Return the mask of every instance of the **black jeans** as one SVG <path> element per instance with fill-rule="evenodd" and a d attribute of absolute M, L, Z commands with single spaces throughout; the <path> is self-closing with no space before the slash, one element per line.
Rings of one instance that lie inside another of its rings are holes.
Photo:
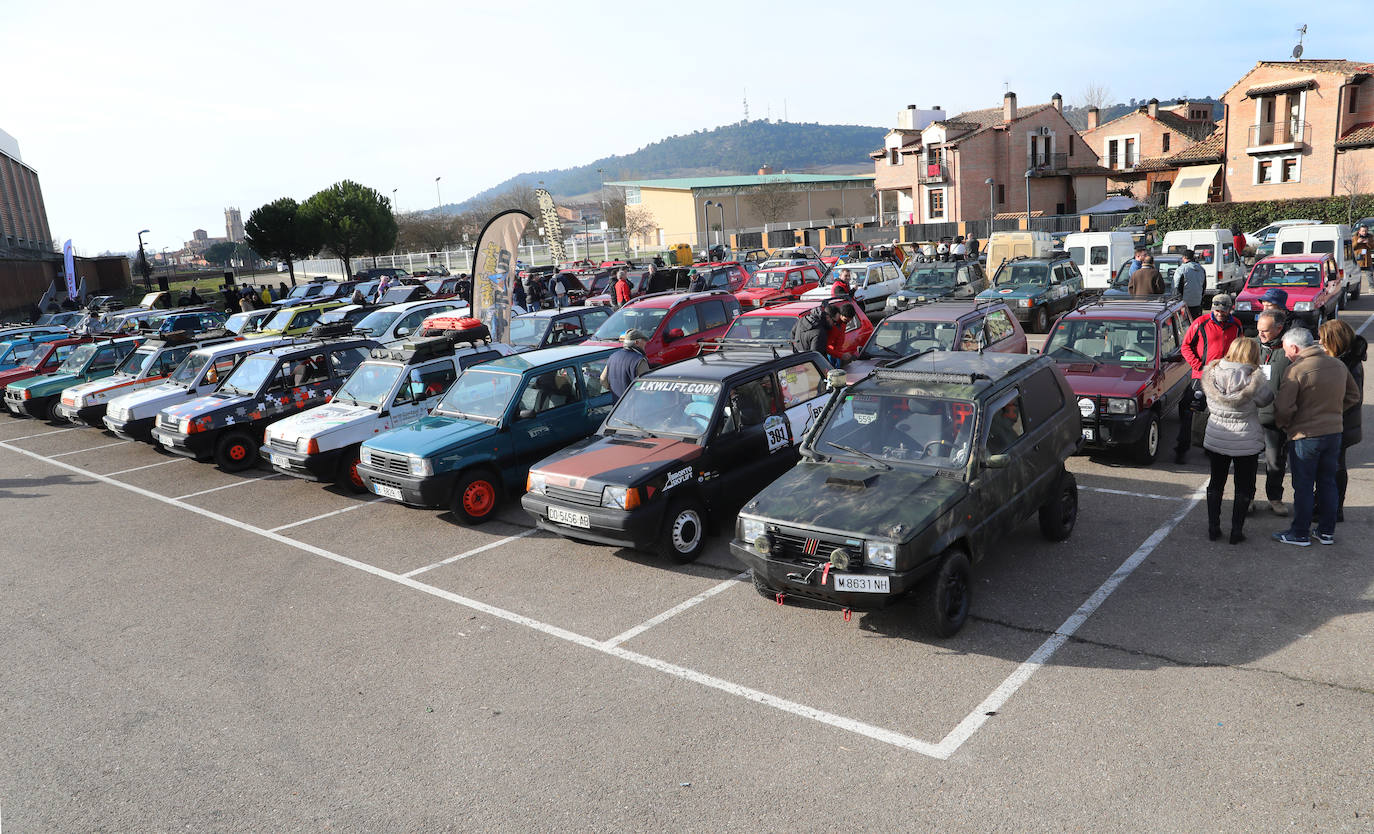
<path fill-rule="evenodd" d="M 1209 529 L 1220 529 L 1220 515 L 1222 500 L 1230 468 L 1234 465 L 1235 473 L 1232 520 L 1232 534 L 1241 532 L 1248 509 L 1255 492 L 1259 455 L 1232 457 L 1208 450 L 1207 454 L 1210 462 L 1210 479 L 1206 489 Z"/>
<path fill-rule="evenodd" d="M 1288 449 L 1286 433 L 1276 428 L 1265 427 L 1263 430 L 1265 442 L 1265 450 L 1264 454 L 1266 475 L 1265 482 L 1266 496 L 1269 501 L 1281 501 L 1284 493 L 1284 479 L 1286 474 Z"/>
<path fill-rule="evenodd" d="M 1194 393 L 1199 390 L 1200 380 L 1194 378 L 1178 402 L 1178 414 L 1179 426 L 1175 449 L 1176 453 L 1182 454 L 1191 448 L 1194 410 L 1190 407 L 1194 399 Z"/>
<path fill-rule="evenodd" d="M 1346 460 L 1346 451 L 1348 447 L 1342 445 L 1339 451 L 1338 462 L 1338 466 L 1336 478 L 1338 497 L 1337 507 L 1339 512 L 1343 513 L 1344 505 L 1347 491 L 1348 479 L 1348 474 Z"/>

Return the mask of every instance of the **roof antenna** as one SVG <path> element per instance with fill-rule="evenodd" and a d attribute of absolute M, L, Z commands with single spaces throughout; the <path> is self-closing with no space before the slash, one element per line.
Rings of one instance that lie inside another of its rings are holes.
<path fill-rule="evenodd" d="M 1307 27 L 1306 24 L 1302 24 L 1297 30 L 1299 37 L 1299 41 L 1292 51 L 1292 58 L 1296 60 L 1300 59 L 1303 53 L 1303 46 L 1302 41 L 1307 31 Z"/>

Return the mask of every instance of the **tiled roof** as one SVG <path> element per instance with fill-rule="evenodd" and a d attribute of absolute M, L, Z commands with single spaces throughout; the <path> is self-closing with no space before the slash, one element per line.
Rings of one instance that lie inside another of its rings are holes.
<path fill-rule="evenodd" d="M 1248 88 L 1245 95 L 1252 98 L 1282 92 L 1313 89 L 1318 81 L 1312 76 L 1305 76 L 1277 81 Z"/>
<path fill-rule="evenodd" d="M 1003 124 L 1003 108 L 998 107 L 960 113 L 943 122 L 945 124 L 971 128 L 971 132 L 948 140 L 946 144 L 957 145 L 972 137 Z M 1052 107 L 1051 103 L 1018 107 L 1016 122 Z"/>
<path fill-rule="evenodd" d="M 1196 141 L 1202 140 L 1215 130 L 1215 123 L 1208 121 L 1195 121 L 1186 119 L 1176 114 L 1160 109 L 1157 114 L 1157 121 L 1169 128 Z"/>
<path fill-rule="evenodd" d="M 849 183 L 870 182 L 874 180 L 874 175 L 806 174 L 787 174 L 716 176 L 606 182 L 607 186 L 654 188 L 676 190 L 689 190 L 695 188 L 734 187 L 752 186 L 775 182 L 780 182 L 797 184 L 838 182 Z"/>
<path fill-rule="evenodd" d="M 1164 160 L 1178 166 L 1217 161 L 1221 161 L 1223 157 L 1224 133 L 1224 126 L 1220 126 L 1210 136 L 1170 157 Z"/>
<path fill-rule="evenodd" d="M 1338 59 L 1327 60 L 1319 59 L 1291 61 L 1260 61 L 1233 84 L 1220 96 L 1223 100 L 1259 67 L 1280 67 L 1292 70 L 1296 73 L 1324 73 L 1345 75 L 1349 81 L 1359 76 L 1374 74 L 1374 64 Z"/>
<path fill-rule="evenodd" d="M 1374 123 L 1367 122 L 1355 126 L 1336 142 L 1336 148 L 1349 148 L 1362 147 L 1374 145 Z"/>

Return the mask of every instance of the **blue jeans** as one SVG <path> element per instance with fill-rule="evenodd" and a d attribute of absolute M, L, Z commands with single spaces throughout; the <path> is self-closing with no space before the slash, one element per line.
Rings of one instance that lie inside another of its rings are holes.
<path fill-rule="evenodd" d="M 1317 517 L 1317 533 L 1334 534 L 1338 502 L 1337 473 L 1342 434 L 1335 433 L 1314 437 L 1308 437 L 1290 441 L 1288 463 L 1293 489 L 1293 516 L 1289 533 L 1301 539 L 1308 539 L 1313 515 L 1313 495 L 1315 490 Z"/>

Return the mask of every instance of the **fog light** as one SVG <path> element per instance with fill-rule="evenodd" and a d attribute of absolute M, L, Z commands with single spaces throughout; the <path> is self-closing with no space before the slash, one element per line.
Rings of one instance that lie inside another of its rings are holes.
<path fill-rule="evenodd" d="M 836 548 L 830 552 L 829 563 L 836 569 L 842 571 L 849 569 L 851 557 L 849 553 L 843 548 Z"/>
<path fill-rule="evenodd" d="M 753 547 L 760 555 L 767 555 L 771 553 L 772 547 L 772 539 L 766 534 L 759 534 L 753 541 Z"/>

